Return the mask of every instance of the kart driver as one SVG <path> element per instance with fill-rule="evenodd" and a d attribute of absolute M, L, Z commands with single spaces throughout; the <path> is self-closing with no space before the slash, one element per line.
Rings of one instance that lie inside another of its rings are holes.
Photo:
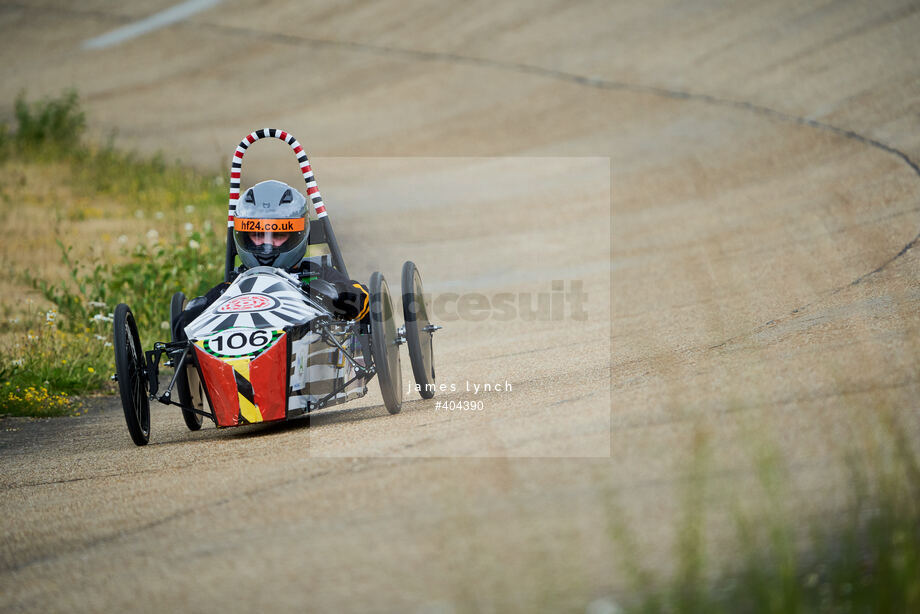
<path fill-rule="evenodd" d="M 347 277 L 331 266 L 320 266 L 304 258 L 308 244 L 309 226 L 305 197 L 297 190 L 280 181 L 268 180 L 259 183 L 247 189 L 237 206 L 233 235 L 241 265 L 237 271 L 260 266 L 281 268 L 300 277 L 303 292 L 313 297 L 327 297 L 327 306 L 333 314 L 342 319 L 361 321 L 363 327 L 367 326 L 369 307 L 369 295 L 365 286 Z M 204 296 L 192 299 L 185 310 L 175 321 L 174 339 L 184 338 L 183 329 L 220 296 L 230 284 L 222 281 Z M 310 283 L 318 279 L 327 283 L 325 292 L 310 292 Z M 334 291 L 334 297 L 329 297 L 330 284 Z"/>

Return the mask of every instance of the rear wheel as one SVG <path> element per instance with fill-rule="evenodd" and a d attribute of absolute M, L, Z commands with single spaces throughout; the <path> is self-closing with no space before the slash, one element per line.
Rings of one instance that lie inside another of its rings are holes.
<path fill-rule="evenodd" d="M 179 291 L 172 296 L 170 304 L 170 325 L 173 341 L 186 339 L 184 333 L 176 329 L 176 320 L 185 308 L 186 298 L 183 292 Z M 187 372 L 187 367 L 183 367 L 182 371 L 177 375 L 175 387 L 180 403 L 185 406 L 193 406 L 192 398 L 189 387 Z M 183 418 L 189 430 L 194 431 L 200 430 L 202 426 L 202 415 L 182 409 Z"/>
<path fill-rule="evenodd" d="M 150 432 L 150 416 L 148 392 L 148 384 L 145 366 L 145 359 L 133 315 L 126 304 L 119 304 L 114 311 L 114 342 L 116 370 L 122 404 L 129 433 L 135 444 L 140 446 L 148 444 Z"/>
<path fill-rule="evenodd" d="M 176 329 L 176 321 L 178 317 L 184 309 L 186 302 L 186 298 L 183 292 L 177 291 L 172 295 L 170 303 L 169 319 L 171 332 L 171 337 L 174 342 L 178 336 Z"/>
<path fill-rule="evenodd" d="M 415 381 L 422 398 L 429 399 L 435 395 L 435 373 L 433 357 L 433 332 L 418 270 L 414 262 L 406 261 L 402 269 L 401 289 L 406 342 Z"/>
<path fill-rule="evenodd" d="M 392 415 L 400 412 L 402 400 L 401 367 L 394 310 L 386 281 L 379 272 L 374 272 L 370 279 L 371 349 L 385 406 Z"/>

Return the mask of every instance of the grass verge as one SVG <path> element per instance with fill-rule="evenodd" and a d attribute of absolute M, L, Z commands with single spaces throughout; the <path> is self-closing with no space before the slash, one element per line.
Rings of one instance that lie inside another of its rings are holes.
<path fill-rule="evenodd" d="M 168 308 L 170 296 L 179 289 L 191 297 L 202 293 L 222 279 L 224 241 L 210 221 L 218 219 L 226 200 L 227 177 L 208 175 L 156 156 L 147 158 L 117 150 L 111 142 L 101 147 L 84 143 L 85 118 L 75 91 L 66 91 L 59 97 L 30 102 L 21 93 L 14 104 L 14 126 L 0 125 L 0 168 L 11 180 L 0 189 L 0 217 L 11 239 L 4 244 L 2 258 L 11 271 L 3 286 L 2 312 L 3 328 L 0 337 L 0 415 L 59 415 L 80 411 L 72 396 L 105 389 L 114 367 L 111 345 L 111 315 L 117 303 L 126 302 L 134 311 L 145 347 L 168 336 Z"/>

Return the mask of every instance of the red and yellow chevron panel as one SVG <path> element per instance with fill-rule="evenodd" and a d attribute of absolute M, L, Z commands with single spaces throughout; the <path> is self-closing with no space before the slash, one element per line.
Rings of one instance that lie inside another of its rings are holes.
<path fill-rule="evenodd" d="M 263 421 L 281 420 L 287 417 L 285 413 L 287 396 L 287 334 L 285 333 L 267 350 L 263 352 L 251 362 L 249 371 L 250 379 L 254 392 L 255 403 L 261 413 Z"/>
<path fill-rule="evenodd" d="M 262 415 L 255 403 L 255 397 L 252 385 L 250 381 L 250 359 L 247 357 L 239 357 L 241 358 L 225 359 L 225 362 L 233 368 L 237 391 L 240 422 L 245 423 L 255 423 L 263 421 Z"/>
<path fill-rule="evenodd" d="M 195 347 L 196 355 L 218 426 L 235 426 L 240 424 L 240 412 L 237 387 L 234 369 L 230 364 L 208 354 L 196 342 Z"/>
<path fill-rule="evenodd" d="M 269 349 L 253 359 L 248 357 L 218 358 L 207 353 L 200 342 L 194 343 L 198 361 L 210 398 L 218 426 L 234 426 L 242 424 L 279 420 L 286 418 L 287 380 L 287 351 L 286 334 L 282 334 Z"/>

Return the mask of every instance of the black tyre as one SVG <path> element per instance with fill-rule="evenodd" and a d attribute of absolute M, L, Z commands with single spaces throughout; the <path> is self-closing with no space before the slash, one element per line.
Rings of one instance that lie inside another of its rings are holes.
<path fill-rule="evenodd" d="M 134 443 L 139 446 L 145 445 L 149 442 L 150 428 L 150 416 L 148 392 L 148 383 L 145 366 L 145 357 L 140 342 L 134 317 L 127 305 L 119 303 L 114 312 L 114 345 L 116 370 L 122 404 L 128 429 Z"/>
<path fill-rule="evenodd" d="M 414 262 L 408 261 L 403 264 L 401 284 L 406 343 L 415 380 L 422 398 L 429 399 L 435 395 L 435 372 L 433 356 L 433 333 L 429 316 L 429 311 L 425 302 L 420 275 Z"/>
<path fill-rule="evenodd" d="M 186 302 L 186 298 L 183 292 L 177 290 L 171 298 L 170 304 L 169 319 L 171 331 L 171 337 L 174 342 L 177 338 L 176 321 L 178 317 L 184 309 Z"/>
<path fill-rule="evenodd" d="M 183 332 L 176 329 L 176 321 L 178 317 L 184 309 L 186 302 L 186 298 L 183 292 L 179 291 L 172 296 L 170 304 L 170 325 L 173 341 L 184 340 L 185 336 Z M 181 403 L 186 406 L 192 406 L 193 402 L 188 382 L 186 367 L 177 375 L 175 390 Z M 200 430 L 202 426 L 202 416 L 193 412 L 187 411 L 183 409 L 182 412 L 184 420 L 189 430 L 194 431 Z"/>
<path fill-rule="evenodd" d="M 379 272 L 374 272 L 370 280 L 371 349 L 385 406 L 392 415 L 400 412 L 402 400 L 401 367 L 394 310 L 386 281 Z"/>

